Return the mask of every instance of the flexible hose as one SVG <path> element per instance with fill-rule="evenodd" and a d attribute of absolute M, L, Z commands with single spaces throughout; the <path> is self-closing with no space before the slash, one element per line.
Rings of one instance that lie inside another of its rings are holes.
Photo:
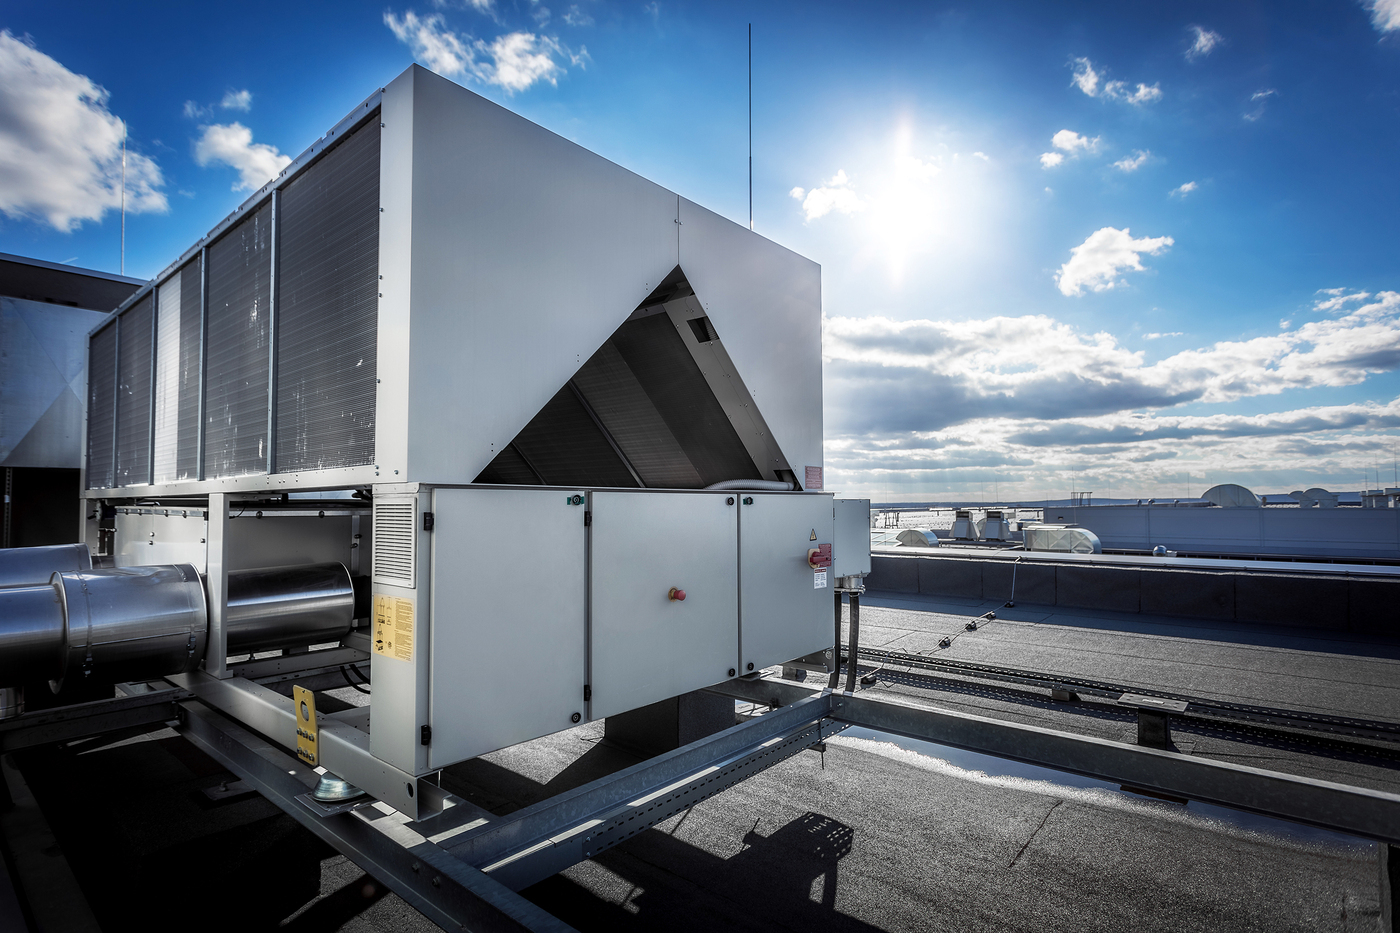
<path fill-rule="evenodd" d="M 780 481 L 742 479 L 736 479 L 717 482 L 703 488 L 707 490 L 745 490 L 768 491 L 791 491 L 794 487 L 794 483 Z"/>

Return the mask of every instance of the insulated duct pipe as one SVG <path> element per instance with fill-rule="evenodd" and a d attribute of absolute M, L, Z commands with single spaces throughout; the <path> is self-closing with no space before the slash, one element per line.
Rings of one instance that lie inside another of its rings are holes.
<path fill-rule="evenodd" d="M 794 489 L 794 483 L 783 481 L 739 479 L 717 482 L 703 488 L 707 490 L 740 490 L 763 491 L 789 491 Z"/>
<path fill-rule="evenodd" d="M 204 657 L 209 626 L 204 583 L 192 564 L 54 573 L 47 584 L 0 588 L 0 685 L 58 679 L 80 672 L 114 682 L 195 670 Z M 230 573 L 227 623 L 229 652 L 242 653 L 340 640 L 351 630 L 355 604 L 353 581 L 343 564 L 331 563 Z"/>

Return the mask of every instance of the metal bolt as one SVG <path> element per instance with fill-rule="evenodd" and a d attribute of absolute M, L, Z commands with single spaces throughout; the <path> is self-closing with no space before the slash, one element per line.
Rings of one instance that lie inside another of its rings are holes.
<path fill-rule="evenodd" d="M 436 876 L 431 881 L 432 885 L 436 888 L 441 886 L 441 876 Z"/>
<path fill-rule="evenodd" d="M 747 669 L 748 671 L 752 671 L 754 669 L 754 665 L 752 661 L 747 664 Z"/>
<path fill-rule="evenodd" d="M 730 677 L 734 677 L 736 673 L 735 669 L 731 668 L 729 669 L 728 670 L 728 676 Z"/>
<path fill-rule="evenodd" d="M 576 724 L 581 721 L 581 713 L 577 712 L 573 712 L 570 718 L 571 722 Z"/>
<path fill-rule="evenodd" d="M 421 863 L 416 861 L 411 865 L 411 870 L 415 872 L 419 872 L 421 867 Z"/>

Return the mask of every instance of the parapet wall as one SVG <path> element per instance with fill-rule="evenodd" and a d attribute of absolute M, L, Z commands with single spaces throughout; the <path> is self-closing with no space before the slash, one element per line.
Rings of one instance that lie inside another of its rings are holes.
<path fill-rule="evenodd" d="M 1014 568 L 1014 601 L 1027 604 L 1128 613 L 1296 626 L 1368 635 L 1400 636 L 1400 578 L 1348 576 L 1345 572 L 1322 574 L 1237 570 L 1220 571 L 1057 563 L 1041 561 L 1018 563 L 1002 558 L 873 555 L 871 575 L 864 581 L 869 590 L 985 600 L 1011 600 Z"/>

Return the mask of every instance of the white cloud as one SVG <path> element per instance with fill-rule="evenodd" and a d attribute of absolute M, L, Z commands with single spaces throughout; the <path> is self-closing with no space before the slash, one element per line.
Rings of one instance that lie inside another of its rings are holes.
<path fill-rule="evenodd" d="M 1373 25 L 1377 30 L 1383 33 L 1400 30 L 1400 0 L 1362 0 L 1363 6 L 1370 11 Z"/>
<path fill-rule="evenodd" d="M 118 210 L 122 200 L 122 142 L 127 133 L 125 124 L 107 109 L 109 93 L 86 76 L 72 73 L 60 63 L 5 30 L 0 32 L 0 212 L 13 219 L 38 219 L 61 231 L 71 231 L 86 220 L 100 220 L 108 210 Z M 128 140 L 125 172 L 126 210 L 133 212 L 165 212 L 168 207 L 161 170 L 152 159 L 133 150 Z"/>
<path fill-rule="evenodd" d="M 1127 156 L 1113 163 L 1114 167 L 1126 173 L 1129 173 L 1137 170 L 1149 161 L 1151 155 L 1149 150 L 1136 150 L 1131 156 Z"/>
<path fill-rule="evenodd" d="M 224 96 L 220 104 L 221 108 L 247 112 L 251 110 L 252 94 L 248 89 L 241 90 L 229 90 Z"/>
<path fill-rule="evenodd" d="M 1184 56 L 1189 60 L 1194 60 L 1208 55 L 1225 40 L 1220 34 L 1197 25 L 1191 25 L 1190 29 L 1194 35 L 1194 41 Z"/>
<path fill-rule="evenodd" d="M 1052 136 L 1052 146 L 1062 152 L 1045 152 L 1039 157 L 1042 167 L 1048 169 L 1061 165 L 1065 160 L 1065 152 L 1072 158 L 1076 158 L 1082 153 L 1092 153 L 1097 151 L 1101 141 L 1101 137 L 1088 138 L 1068 129 L 1062 129 Z"/>
<path fill-rule="evenodd" d="M 1093 67 L 1089 59 L 1080 57 L 1072 60 L 1074 71 L 1072 77 L 1072 83 L 1088 96 L 1093 97 L 1098 95 L 1100 75 Z"/>
<path fill-rule="evenodd" d="M 1055 148 L 1060 149 L 1074 155 L 1080 152 L 1093 152 L 1097 150 L 1102 137 L 1086 137 L 1068 129 L 1062 129 L 1054 134 L 1052 138 L 1052 144 Z"/>
<path fill-rule="evenodd" d="M 1163 94 L 1158 83 L 1150 85 L 1138 83 L 1135 89 L 1130 89 L 1127 82 L 1118 79 L 1100 84 L 1105 74 L 1095 69 L 1089 59 L 1080 57 L 1071 59 L 1073 69 L 1072 84 L 1088 96 L 1114 100 L 1134 105 L 1140 105 L 1153 103 L 1162 99 Z"/>
<path fill-rule="evenodd" d="M 980 151 L 973 152 L 973 156 L 982 160 L 986 162 L 990 163 L 990 158 L 984 153 Z"/>
<path fill-rule="evenodd" d="M 844 214 L 850 214 L 863 210 L 865 206 L 853 189 L 844 170 L 838 170 L 837 174 L 823 185 L 809 190 L 797 186 L 788 193 L 791 197 L 800 201 L 807 221 L 815 220 L 833 211 Z"/>
<path fill-rule="evenodd" d="M 1260 119 L 1264 115 L 1268 100 L 1279 93 L 1274 89 L 1263 89 L 1254 93 L 1249 100 L 1258 106 L 1252 111 L 1248 112 L 1243 115 L 1243 119 L 1250 122 L 1254 122 Z"/>
<path fill-rule="evenodd" d="M 199 119 L 211 116 L 214 108 L 203 106 L 192 100 L 185 100 L 183 107 L 183 114 L 186 119 Z"/>
<path fill-rule="evenodd" d="M 1371 297 L 1370 293 L 1362 292 L 1347 294 L 1344 288 L 1318 290 L 1318 294 L 1327 294 L 1328 298 L 1320 299 L 1314 303 L 1314 308 L 1320 311 L 1329 312 L 1341 310 L 1348 303 L 1363 301 Z"/>
<path fill-rule="evenodd" d="M 1126 82 L 1120 81 L 1111 81 L 1104 86 L 1103 97 L 1118 100 L 1134 105 L 1153 103 L 1162 99 L 1163 94 L 1158 83 L 1150 86 L 1138 82 L 1135 90 L 1129 90 Z"/>
<path fill-rule="evenodd" d="M 997 419 L 1058 421 L 1128 414 L 1189 403 L 1224 403 L 1296 389 L 1353 385 L 1370 375 L 1400 368 L 1400 292 L 1381 292 L 1370 302 L 1342 316 L 1307 322 L 1282 333 L 1183 351 L 1149 364 L 1143 351 L 1130 351 L 1105 332 L 1088 333 L 1044 315 L 953 321 L 894 321 L 883 317 L 827 319 L 823 344 L 837 431 L 939 431 L 962 424 Z"/>
<path fill-rule="evenodd" d="M 433 71 L 448 77 L 467 75 L 482 83 L 499 86 L 510 93 L 524 90 L 541 80 L 557 86 L 557 78 L 566 71 L 565 61 L 576 67 L 585 67 L 588 57 L 586 49 L 573 52 L 553 37 L 521 31 L 500 35 L 489 42 L 453 32 L 439 13 L 421 18 L 410 10 L 401 17 L 391 12 L 384 13 L 384 21 L 398 39 L 408 45 L 416 58 Z"/>
<path fill-rule="evenodd" d="M 1189 181 L 1181 185 L 1169 192 L 1169 196 L 1183 198 L 1198 189 L 1198 184 L 1194 181 Z"/>
<path fill-rule="evenodd" d="M 562 18 L 566 24 L 575 27 L 584 27 L 594 25 L 594 18 L 586 12 L 580 10 L 578 5 L 572 4 Z"/>
<path fill-rule="evenodd" d="M 1184 336 L 1184 332 L 1154 332 L 1142 334 L 1144 340 L 1154 340 L 1169 337 L 1175 337 Z"/>
<path fill-rule="evenodd" d="M 232 187 L 233 191 L 255 189 L 263 185 L 293 161 L 271 145 L 253 142 L 252 131 L 238 122 L 225 125 L 218 124 L 201 127 L 202 135 L 195 143 L 194 157 L 197 164 L 203 167 L 220 162 L 239 171 L 239 179 Z"/>
<path fill-rule="evenodd" d="M 1066 296 L 1080 296 L 1087 289 L 1098 292 L 1111 289 L 1122 283 L 1116 277 L 1121 270 L 1144 271 L 1139 254 L 1156 255 L 1175 243 L 1170 236 L 1133 239 L 1127 227 L 1121 230 L 1110 227 L 1104 227 L 1090 235 L 1081 245 L 1072 248 L 1070 260 L 1062 266 L 1055 277 L 1060 291 Z"/>

